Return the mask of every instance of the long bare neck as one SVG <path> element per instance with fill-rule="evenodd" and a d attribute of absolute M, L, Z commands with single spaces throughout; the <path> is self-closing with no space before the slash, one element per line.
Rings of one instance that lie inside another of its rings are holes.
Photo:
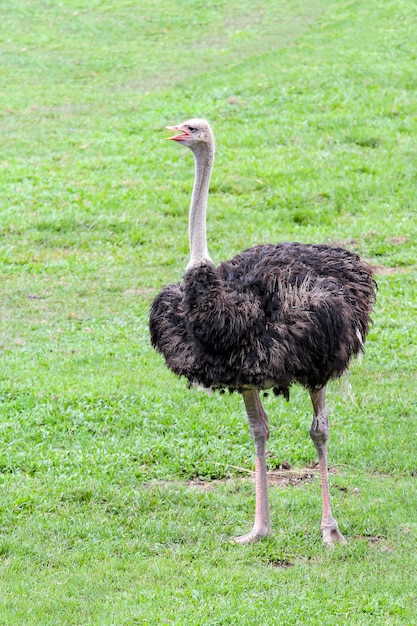
<path fill-rule="evenodd" d="M 205 261 L 212 262 L 208 252 L 206 230 L 206 217 L 208 193 L 214 158 L 214 147 L 210 144 L 203 144 L 193 151 L 195 160 L 195 177 L 190 207 L 189 222 L 190 260 L 187 266 L 188 269 Z"/>

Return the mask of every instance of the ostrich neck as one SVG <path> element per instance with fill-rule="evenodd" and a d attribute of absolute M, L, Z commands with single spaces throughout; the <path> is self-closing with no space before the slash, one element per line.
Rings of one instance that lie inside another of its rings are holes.
<path fill-rule="evenodd" d="M 187 269 L 199 264 L 204 261 L 212 262 L 207 249 L 206 222 L 206 217 L 208 193 L 214 158 L 214 152 L 211 146 L 205 145 L 199 150 L 194 152 L 195 162 L 195 176 L 190 207 L 189 224 L 190 260 Z"/>

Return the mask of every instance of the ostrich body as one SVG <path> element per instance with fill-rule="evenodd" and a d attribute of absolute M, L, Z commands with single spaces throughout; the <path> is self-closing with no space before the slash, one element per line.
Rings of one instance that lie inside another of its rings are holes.
<path fill-rule="evenodd" d="M 164 288 L 151 305 L 150 328 L 152 345 L 165 357 L 166 365 L 177 375 L 187 377 L 190 383 L 213 389 L 237 391 L 243 395 L 251 434 L 255 445 L 255 474 L 256 502 L 254 527 L 249 533 L 234 539 L 241 544 L 261 539 L 271 532 L 266 467 L 266 442 L 269 436 L 268 419 L 258 391 L 271 388 L 288 399 L 290 385 L 299 383 L 308 389 L 313 405 L 313 418 L 310 434 L 318 454 L 323 500 L 322 531 L 324 544 L 346 543 L 330 508 L 327 466 L 328 421 L 325 400 L 326 383 L 340 376 L 347 369 L 352 356 L 361 352 L 368 331 L 375 290 L 371 269 L 355 254 L 344 249 L 323 245 L 292 243 L 256 245 L 215 267 L 208 253 L 206 238 L 206 213 L 208 192 L 214 157 L 214 138 L 207 120 L 193 119 L 171 128 L 180 133 L 169 138 L 190 148 L 195 156 L 195 175 L 189 218 L 190 260 L 182 281 Z"/>

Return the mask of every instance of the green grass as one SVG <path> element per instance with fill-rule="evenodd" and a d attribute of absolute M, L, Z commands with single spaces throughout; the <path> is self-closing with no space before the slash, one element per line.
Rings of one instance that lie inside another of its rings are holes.
<path fill-rule="evenodd" d="M 351 2 L 214 0 L 210 2 L 67 0 L 61 3 L 19 0 L 3 4 L 0 31 L 0 277 L 0 623 L 9 625 L 240 625 L 411 625 L 417 622 L 416 424 L 417 294 L 416 107 L 416 5 L 400 0 Z M 270 486 L 273 535 L 261 544 L 239 548 L 228 539 L 251 528 L 253 513 L 253 450 L 239 396 L 205 396 L 168 372 L 150 346 L 147 327 L 149 305 L 160 287 L 180 278 L 188 259 L 187 215 L 193 172 L 191 154 L 164 141 L 166 126 L 192 116 L 207 116 L 216 133 L 217 151 L 208 218 L 209 248 L 218 261 L 254 244 L 267 241 L 341 242 L 375 265 L 379 287 L 377 306 L 364 360 L 353 364 L 348 377 L 329 386 L 331 483 L 334 512 L 349 544 L 324 551 L 320 538 L 320 486 L 310 467 L 316 456 L 308 435 L 312 410 L 304 390 L 294 388 L 290 404 L 270 397 L 264 400 L 271 424 L 268 462 L 272 480 L 284 460 L 312 479 Z"/>

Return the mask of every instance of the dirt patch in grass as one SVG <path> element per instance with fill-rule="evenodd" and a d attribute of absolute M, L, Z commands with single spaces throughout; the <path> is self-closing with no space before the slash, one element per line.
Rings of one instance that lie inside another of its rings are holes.
<path fill-rule="evenodd" d="M 389 239 L 389 242 L 394 245 L 401 245 L 410 241 L 409 237 L 405 236 L 394 236 Z"/>
<path fill-rule="evenodd" d="M 215 488 L 216 484 L 224 482 L 229 479 L 224 479 L 220 480 L 218 479 L 210 481 L 206 481 L 199 479 L 195 479 L 187 481 L 187 486 L 193 489 L 196 489 L 205 492 L 211 491 Z"/>
<path fill-rule="evenodd" d="M 268 560 L 267 562 L 271 567 L 279 569 L 284 568 L 289 568 L 294 566 L 294 563 L 286 559 L 279 559 L 275 560 Z"/>
<path fill-rule="evenodd" d="M 318 464 L 317 461 L 303 468 L 297 468 L 285 467 L 281 469 L 268 472 L 268 481 L 269 485 L 287 486 L 288 485 L 296 486 L 306 482 L 310 482 L 320 475 Z M 328 467 L 328 473 L 334 475 L 339 473 L 336 467 Z"/>
<path fill-rule="evenodd" d="M 303 468 L 291 468 L 291 467 L 268 471 L 268 482 L 269 486 L 279 486 L 284 487 L 289 485 L 296 486 L 306 482 L 310 482 L 320 475 L 318 465 L 315 463 Z M 229 481 L 243 481 L 248 479 L 242 477 L 227 478 L 211 480 L 193 479 L 186 482 L 187 486 L 193 489 L 197 489 L 205 492 L 213 490 L 217 484 Z M 339 473 L 336 467 L 329 467 L 329 474 L 335 475 Z M 246 470 L 249 474 L 249 479 L 254 480 L 254 472 Z"/>
<path fill-rule="evenodd" d="M 309 468 L 275 470 L 268 472 L 268 482 L 270 486 L 285 486 L 289 485 L 296 486 L 306 482 L 312 482 L 319 474 L 319 470 L 316 468 L 308 467 Z"/>
<path fill-rule="evenodd" d="M 380 549 L 382 552 L 393 553 L 396 551 L 392 546 L 388 544 L 387 540 L 384 536 L 380 535 L 370 536 L 365 536 L 361 535 L 354 538 L 367 541 L 372 548 L 376 549 Z"/>
<path fill-rule="evenodd" d="M 389 267 L 378 265 L 373 265 L 372 268 L 374 274 L 379 275 L 386 276 L 407 273 L 415 270 L 415 266 L 397 267 Z"/>

